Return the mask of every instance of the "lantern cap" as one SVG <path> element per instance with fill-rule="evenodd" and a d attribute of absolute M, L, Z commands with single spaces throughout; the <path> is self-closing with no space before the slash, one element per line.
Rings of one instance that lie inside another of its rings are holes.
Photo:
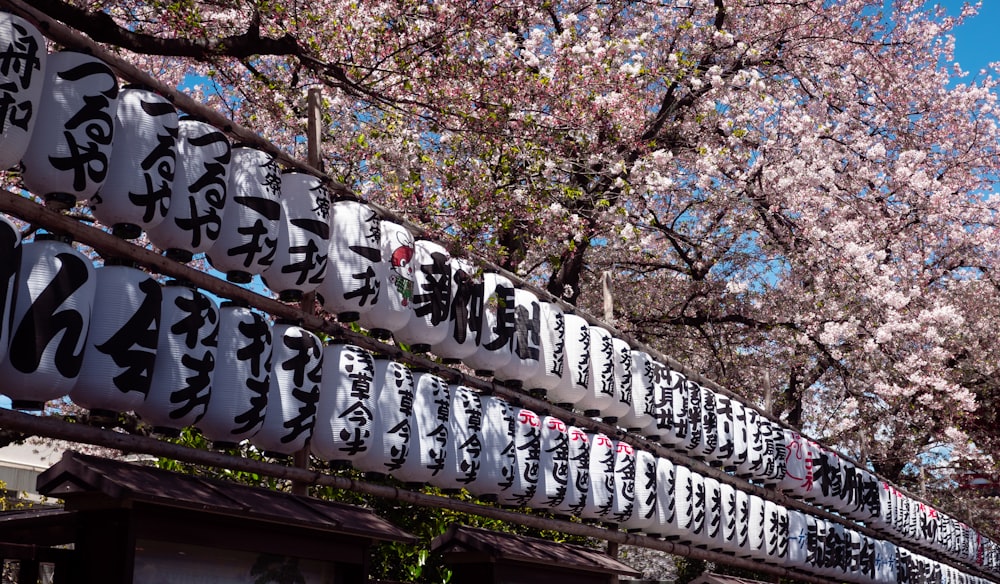
<path fill-rule="evenodd" d="M 245 301 L 241 299 L 232 299 L 224 301 L 220 304 L 220 308 L 249 308 L 249 304 Z"/>
<path fill-rule="evenodd" d="M 442 364 L 449 365 L 455 365 L 461 363 L 460 359 L 450 357 L 446 357 L 441 359 Z"/>
<path fill-rule="evenodd" d="M 226 441 L 212 441 L 212 448 L 219 450 L 230 450 L 238 447 L 240 445 L 237 443 Z"/>
<path fill-rule="evenodd" d="M 391 337 L 391 332 L 387 329 L 381 328 L 373 328 L 369 330 L 369 335 L 378 340 L 385 340 Z"/>
<path fill-rule="evenodd" d="M 117 423 L 119 411 L 97 408 L 89 409 L 89 416 L 91 425 L 102 426 L 112 425 Z"/>
<path fill-rule="evenodd" d="M 192 289 L 197 290 L 197 286 L 192 281 L 180 278 L 177 278 L 165 282 L 164 286 L 168 286 L 172 287 L 177 286 L 184 287 Z"/>
<path fill-rule="evenodd" d="M 73 241 L 70 236 L 63 234 L 51 232 L 47 232 L 43 233 L 39 233 L 35 235 L 35 241 L 53 241 L 69 244 Z"/>
<path fill-rule="evenodd" d="M 424 343 L 417 343 L 410 345 L 410 351 L 414 353 L 428 353 L 431 349 L 431 345 Z"/>
<path fill-rule="evenodd" d="M 586 409 L 588 410 L 584 410 L 584 416 L 592 418 L 595 417 L 599 416 L 600 412 L 600 410 L 594 409 Z"/>
<path fill-rule="evenodd" d="M 164 255 L 169 259 L 182 263 L 189 263 L 193 258 L 193 253 L 187 250 L 176 248 L 171 248 L 166 250 Z"/>
<path fill-rule="evenodd" d="M 77 200 L 74 195 L 67 193 L 53 192 L 44 195 L 45 206 L 57 211 L 61 211 L 69 209 L 75 206 Z"/>
<path fill-rule="evenodd" d="M 22 411 L 42 411 L 44 408 L 44 402 L 31 400 L 12 400 L 12 409 Z"/>
<path fill-rule="evenodd" d="M 300 302 L 303 297 L 303 292 L 299 290 L 284 290 L 279 293 L 279 300 L 290 303 L 293 302 Z"/>
<path fill-rule="evenodd" d="M 358 321 L 360 318 L 360 313 L 355 311 L 348 311 L 344 312 L 338 313 L 337 318 L 339 322 L 346 323 L 352 323 Z"/>
<path fill-rule="evenodd" d="M 111 232 L 113 236 L 126 240 L 138 238 L 142 233 L 142 230 L 140 226 L 132 223 L 119 223 L 112 226 Z"/>
<path fill-rule="evenodd" d="M 154 426 L 152 429 L 153 433 L 162 435 L 163 436 L 171 438 L 176 438 L 180 436 L 180 430 L 176 428 L 161 426 Z"/>
<path fill-rule="evenodd" d="M 252 275 L 247 272 L 238 270 L 235 270 L 226 272 L 226 277 L 227 281 L 238 284 L 246 284 L 250 283 L 252 279 Z"/>

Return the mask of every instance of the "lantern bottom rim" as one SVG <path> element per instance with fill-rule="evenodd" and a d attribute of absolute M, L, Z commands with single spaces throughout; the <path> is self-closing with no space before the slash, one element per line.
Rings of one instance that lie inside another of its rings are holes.
<path fill-rule="evenodd" d="M 12 400 L 12 409 L 22 411 L 40 411 L 44 409 L 44 402 L 32 400 Z"/>

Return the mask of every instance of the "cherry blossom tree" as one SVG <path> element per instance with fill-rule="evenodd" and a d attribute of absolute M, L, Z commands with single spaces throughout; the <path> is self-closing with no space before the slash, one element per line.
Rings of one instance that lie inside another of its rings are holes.
<path fill-rule="evenodd" d="M 33 0 L 32 4 L 207 102 L 290 151 L 300 150 L 307 89 L 323 88 L 325 168 L 366 197 L 433 229 L 459 250 L 475 251 L 574 304 L 598 311 L 601 273 L 610 272 L 616 287 L 615 325 L 903 484 L 935 484 L 957 467 L 994 468 L 1000 451 L 997 366 L 1000 348 L 993 324 L 1000 315 L 1000 252 L 996 228 L 998 140 L 995 70 L 966 72 L 954 61 L 952 29 L 977 11 L 968 5 L 956 16 L 920 0 L 735 0 L 428 2 L 422 0 L 286 1 Z"/>

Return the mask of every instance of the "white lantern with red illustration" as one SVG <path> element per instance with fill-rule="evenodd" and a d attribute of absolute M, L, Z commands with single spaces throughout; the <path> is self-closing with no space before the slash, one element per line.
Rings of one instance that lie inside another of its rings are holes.
<path fill-rule="evenodd" d="M 564 367 L 560 383 L 547 390 L 547 400 L 564 408 L 569 409 L 586 397 L 588 391 L 590 372 L 590 326 L 585 319 L 575 314 L 562 312 Z"/>
<path fill-rule="evenodd" d="M 607 519 L 611 522 L 621 524 L 628 521 L 631 517 L 635 509 L 636 457 L 635 448 L 623 441 L 615 441 L 614 484 L 612 507 Z"/>
<path fill-rule="evenodd" d="M 223 215 L 226 209 L 228 178 L 231 155 L 231 146 L 225 134 L 209 124 L 192 118 L 184 118 L 179 121 L 179 130 L 177 144 L 177 165 L 170 205 L 165 219 L 147 231 L 150 241 L 159 248 L 167 251 L 168 255 L 182 262 L 189 261 L 193 255 L 203 253 L 211 248 L 220 235 Z"/>
<path fill-rule="evenodd" d="M 471 492 L 482 497 L 499 500 L 500 496 L 513 488 L 517 469 L 517 460 L 515 454 L 514 408 L 504 400 L 495 396 L 487 395 L 481 397 L 483 413 L 482 425 L 483 461 L 477 480 L 468 487 Z"/>
<path fill-rule="evenodd" d="M 566 376 L 567 368 L 567 362 L 565 346 L 565 317 L 561 308 L 556 304 L 549 302 L 540 302 L 540 308 L 541 320 L 539 332 L 541 358 L 543 362 L 537 374 L 524 381 L 523 385 L 524 389 L 544 391 L 551 402 L 551 391 L 555 390 L 555 395 L 561 395 L 561 387 L 569 388 L 569 380 Z"/>
<path fill-rule="evenodd" d="M 372 311 L 380 300 L 382 283 L 379 279 L 376 270 L 376 265 L 382 261 L 381 248 L 380 220 L 374 209 L 360 202 L 351 200 L 339 200 L 331 206 L 331 224 L 327 260 L 331 268 L 316 289 L 325 311 L 337 315 L 341 322 L 356 322 L 362 313 Z"/>
<path fill-rule="evenodd" d="M 216 447 L 229 447 L 254 436 L 261 428 L 268 410 L 268 398 L 271 368 L 272 335 L 271 326 L 263 315 L 237 302 L 223 302 L 220 308 L 218 344 L 212 382 L 212 392 L 205 414 L 197 424 L 206 439 L 211 440 Z"/>
<path fill-rule="evenodd" d="M 568 426 L 566 430 L 568 442 L 568 473 L 566 493 L 562 500 L 554 509 L 556 513 L 572 516 L 579 516 L 586 504 L 590 485 L 589 469 L 590 461 L 590 444 L 588 435 L 583 429 L 575 426 Z"/>
<path fill-rule="evenodd" d="M 613 506 L 615 491 L 615 459 L 616 451 L 614 441 L 604 433 L 594 433 L 588 435 L 590 446 L 589 476 L 590 482 L 586 503 L 580 515 L 583 519 L 598 520 L 610 520 L 610 516 Z"/>
<path fill-rule="evenodd" d="M 104 224 L 112 226 L 115 233 L 125 238 L 137 238 L 142 230 L 157 226 L 167 215 L 170 206 L 177 161 L 178 116 L 175 108 L 166 98 L 150 90 L 132 85 L 121 91 L 114 121 L 114 148 L 109 163 L 107 178 L 100 190 L 89 200 L 93 215 Z"/>
<path fill-rule="evenodd" d="M 321 460 L 351 463 L 356 459 L 367 455 L 373 444 L 376 398 L 374 384 L 376 374 L 372 355 L 361 347 L 344 343 L 332 343 L 323 349 L 323 363 L 321 391 L 316 413 L 316 421 L 309 444 L 312 454 Z"/>
<path fill-rule="evenodd" d="M 369 450 L 370 456 L 360 456 L 352 462 L 358 469 L 379 474 L 394 474 L 403 465 L 411 450 L 413 407 L 413 376 L 411 370 L 403 364 L 384 357 L 376 357 L 374 361 L 375 377 L 374 381 L 376 400 L 372 441 Z"/>
<path fill-rule="evenodd" d="M 450 301 L 447 319 L 447 334 L 442 341 L 433 345 L 430 350 L 447 364 L 457 364 L 477 350 L 471 319 L 474 309 L 472 305 L 475 294 L 476 283 L 472 280 L 476 267 L 470 262 L 462 258 L 453 257 L 449 263 L 450 273 Z"/>
<path fill-rule="evenodd" d="M 14 409 L 40 410 L 47 401 L 65 396 L 72 390 L 82 369 L 96 287 L 96 273 L 91 261 L 60 237 L 43 234 L 21 247 L 21 262 L 16 278 L 16 290 L 10 318 L 8 358 L 0 364 L 0 392 L 12 399 Z"/>
<path fill-rule="evenodd" d="M 786 429 L 782 432 L 785 454 L 785 477 L 777 483 L 777 488 L 781 491 L 801 497 L 811 496 L 813 485 L 813 459 L 815 454 L 812 449 L 810 441 L 791 429 Z"/>
<path fill-rule="evenodd" d="M 296 324 L 279 320 L 272 329 L 271 377 L 269 386 L 267 411 L 263 426 L 250 440 L 254 446 L 272 455 L 291 455 L 305 448 L 314 428 L 322 381 L 323 357 L 322 343 L 316 335 Z"/>
<path fill-rule="evenodd" d="M 207 252 L 207 258 L 215 269 L 226 274 L 228 280 L 238 283 L 248 283 L 254 275 L 260 274 L 273 263 L 277 247 L 279 224 L 281 217 L 281 174 L 274 157 L 270 154 L 245 145 L 236 144 L 232 149 L 227 190 L 228 200 L 225 212 L 222 216 L 219 236 Z"/>
<path fill-rule="evenodd" d="M 560 507 L 569 489 L 570 472 L 568 427 L 562 420 L 553 416 L 545 416 L 541 418 L 538 480 L 535 492 L 527 503 L 528 507 L 537 509 L 548 508 L 556 509 Z"/>
<path fill-rule="evenodd" d="M 315 291 L 326 275 L 330 233 L 329 219 L 331 202 L 329 193 L 323 181 L 314 176 L 299 172 L 287 172 L 281 175 L 281 218 L 278 223 L 276 251 L 273 262 L 262 272 L 262 278 L 266 286 L 279 295 L 286 302 L 299 301 L 305 293 Z"/>
<path fill-rule="evenodd" d="M 116 417 L 118 412 L 132 411 L 144 401 L 150 389 L 156 356 L 161 313 L 162 293 L 160 284 L 144 271 L 124 265 L 108 265 L 96 271 L 95 298 L 114 299 L 108 302 L 95 302 L 91 315 L 91 322 L 81 373 L 69 395 L 75 404 L 88 409 L 95 415 L 108 415 Z"/>
<path fill-rule="evenodd" d="M 172 434 L 199 421 L 205 412 L 212 392 L 212 381 L 216 360 L 219 324 L 219 308 L 214 300 L 188 283 L 175 280 L 168 282 L 163 289 L 158 344 L 151 385 L 144 401 L 136 407 L 136 413 L 157 432 Z"/>
<path fill-rule="evenodd" d="M 615 380 L 614 376 L 615 364 L 613 342 L 613 338 L 607 330 L 601 327 L 591 325 L 589 329 L 590 333 L 588 389 L 583 398 L 574 405 L 583 411 L 588 416 L 598 416 L 611 407 L 615 400 Z"/>
<path fill-rule="evenodd" d="M 619 424 L 630 431 L 643 434 L 653 421 L 652 412 L 652 406 L 654 375 L 653 362 L 651 356 L 643 351 L 631 350 L 630 360 L 631 372 L 631 390 L 629 398 L 629 411 L 620 418 Z"/>
<path fill-rule="evenodd" d="M 683 533 L 678 522 L 679 518 L 676 512 L 676 489 L 675 466 L 668 458 L 658 457 L 656 461 L 656 511 L 654 524 L 645 530 L 649 535 L 669 539 L 678 539 Z"/>
<path fill-rule="evenodd" d="M 445 488 L 453 486 L 445 483 L 443 471 L 447 462 L 450 438 L 450 406 L 451 400 L 449 387 L 445 381 L 432 373 L 417 371 L 414 375 L 413 427 L 411 429 L 411 452 L 399 470 L 394 473 L 394 477 L 411 485 L 429 484 Z"/>
<path fill-rule="evenodd" d="M 477 481 L 484 461 L 483 442 L 483 411 L 479 393 L 463 385 L 451 384 L 450 389 L 451 398 L 449 426 L 450 438 L 447 457 L 442 482 L 452 486 L 449 488 L 466 488 Z"/>
<path fill-rule="evenodd" d="M 496 369 L 494 375 L 496 379 L 518 388 L 522 387 L 525 381 L 541 375 L 545 368 L 545 361 L 542 354 L 541 337 L 541 304 L 536 296 L 529 291 L 517 288 L 514 295 L 515 305 L 515 328 L 512 343 L 512 356 L 508 363 Z"/>
<path fill-rule="evenodd" d="M 513 506 L 523 506 L 528 504 L 537 489 L 541 450 L 541 418 L 534 412 L 525 408 L 513 407 L 514 421 L 514 450 L 516 465 L 513 484 L 509 490 L 502 492 L 498 501 L 502 504 Z"/>
<path fill-rule="evenodd" d="M 42 91 L 37 110 L 38 116 L 27 148 L 22 157 L 24 187 L 36 195 L 49 200 L 56 199 L 69 206 L 93 196 L 106 181 L 114 137 L 114 119 L 118 103 L 118 81 L 110 67 L 102 61 L 88 54 L 71 50 L 48 54 Z"/>
<path fill-rule="evenodd" d="M 6 360 L 8 348 L 10 343 L 11 330 L 18 282 L 17 278 L 21 266 L 22 246 L 20 231 L 14 223 L 5 216 L 0 215 L 0 365 Z"/>
<path fill-rule="evenodd" d="M 3 103 L 7 104 L 4 117 L 0 122 L 0 170 L 5 170 L 15 166 L 20 162 L 27 149 L 34 127 L 39 116 L 48 57 L 45 39 L 35 26 L 22 18 L 7 12 L 0 12 L 0 47 L 4 52 L 6 65 L 0 73 L 0 85 Z"/>
<path fill-rule="evenodd" d="M 407 229 L 394 222 L 383 220 L 379 223 L 381 259 L 374 266 L 381 292 L 377 310 L 360 313 L 359 323 L 378 338 L 388 338 L 392 332 L 397 331 L 405 327 L 413 315 L 412 308 L 414 273 L 413 261 L 414 249 L 413 237 Z"/>
<path fill-rule="evenodd" d="M 414 265 L 413 316 L 404 327 L 394 333 L 395 342 L 409 345 L 411 351 L 419 353 L 429 351 L 432 346 L 443 341 L 448 333 L 448 316 L 451 303 L 451 278 L 450 255 L 443 246 L 428 240 L 417 240 L 414 244 Z"/>
<path fill-rule="evenodd" d="M 649 452 L 644 450 L 635 450 L 635 477 L 634 506 L 631 516 L 620 525 L 627 530 L 637 532 L 649 530 L 657 521 L 656 509 L 657 501 L 657 458 Z"/>
<path fill-rule="evenodd" d="M 474 287 L 471 305 L 470 325 L 474 331 L 477 351 L 463 360 L 465 365 L 475 370 L 477 375 L 488 376 L 511 361 L 516 320 L 515 316 L 514 287 L 508 278 L 492 272 L 483 273 L 481 284 Z"/>

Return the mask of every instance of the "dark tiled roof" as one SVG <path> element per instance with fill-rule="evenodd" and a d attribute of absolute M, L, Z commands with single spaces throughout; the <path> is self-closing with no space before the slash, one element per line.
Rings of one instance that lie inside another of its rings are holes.
<path fill-rule="evenodd" d="M 495 532 L 456 524 L 452 524 L 446 532 L 432 541 L 432 550 L 438 552 L 454 551 L 458 552 L 471 551 L 489 556 L 493 562 L 501 561 L 543 565 L 553 568 L 560 568 L 592 572 L 613 573 L 634 577 L 642 575 L 641 573 L 601 552 L 585 547 L 569 544 L 563 544 L 524 536 Z"/>
<path fill-rule="evenodd" d="M 364 508 L 223 481 L 179 474 L 161 469 L 121 462 L 67 451 L 61 460 L 39 476 L 37 490 L 44 495 L 64 499 L 71 510 L 76 500 L 87 501 L 90 507 L 96 498 L 116 508 L 137 502 L 165 507 L 181 508 L 229 516 L 293 525 L 330 532 L 388 541 L 416 542 L 416 538 Z"/>

